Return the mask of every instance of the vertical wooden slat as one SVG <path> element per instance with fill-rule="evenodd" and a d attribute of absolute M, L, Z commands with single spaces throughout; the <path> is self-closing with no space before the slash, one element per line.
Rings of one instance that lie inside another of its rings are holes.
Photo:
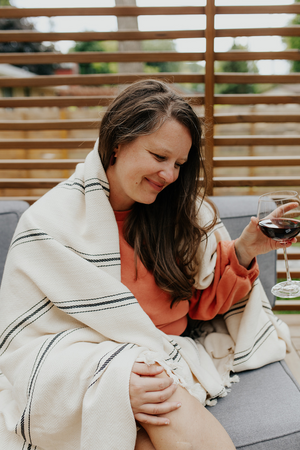
<path fill-rule="evenodd" d="M 67 159 L 69 158 L 69 154 L 68 149 L 62 149 L 61 152 L 61 159 Z M 65 121 L 67 117 L 65 108 L 61 108 L 60 111 L 60 120 Z M 61 130 L 60 131 L 60 137 L 63 139 L 68 139 L 68 131 L 65 129 Z M 64 170 L 63 172 L 62 170 L 62 175 L 64 178 L 68 178 L 69 177 L 69 173 L 68 170 Z"/>
<path fill-rule="evenodd" d="M 206 35 L 206 53 L 205 84 L 205 121 L 206 125 L 205 140 L 205 155 L 208 171 L 208 195 L 213 195 L 213 167 L 214 135 L 214 41 L 215 31 L 214 27 L 215 7 L 215 0 L 207 0 L 206 11 L 206 19 L 207 21 L 205 37 Z"/>
<path fill-rule="evenodd" d="M 138 20 L 136 16 L 129 16 L 125 17 L 117 17 L 118 29 L 120 31 L 129 29 L 138 31 Z M 119 73 L 143 73 L 143 62 L 118 62 L 118 69 Z M 131 40 L 127 41 L 119 41 L 118 46 L 119 52 L 142 52 L 142 45 L 141 41 L 136 40 L 134 41 Z M 116 7 L 121 6 L 136 6 L 136 0 L 115 0 Z"/>

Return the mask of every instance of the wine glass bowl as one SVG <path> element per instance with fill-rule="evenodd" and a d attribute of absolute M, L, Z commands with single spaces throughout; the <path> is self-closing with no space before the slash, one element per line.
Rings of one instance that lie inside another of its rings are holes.
<path fill-rule="evenodd" d="M 300 233 L 300 199 L 297 191 L 285 190 L 282 191 L 276 191 L 265 194 L 259 197 L 258 206 L 258 211 L 257 215 L 259 222 L 259 226 L 262 232 L 268 237 L 276 241 L 283 243 L 287 242 Z M 275 296 L 285 298 L 294 298 L 300 296 L 300 282 L 291 279 L 285 246 L 283 250 L 287 277 L 286 281 L 276 284 L 271 291 Z"/>

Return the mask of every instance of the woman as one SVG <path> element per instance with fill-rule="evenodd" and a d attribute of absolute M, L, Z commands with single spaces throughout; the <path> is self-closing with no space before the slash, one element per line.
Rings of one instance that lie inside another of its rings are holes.
<path fill-rule="evenodd" d="M 234 449 L 234 445 L 224 429 L 204 406 L 216 397 L 225 395 L 230 381 L 221 378 L 201 344 L 185 337 L 190 333 L 188 318 L 207 321 L 226 312 L 237 302 L 254 302 L 261 293 L 259 284 L 252 286 L 258 275 L 256 256 L 282 246 L 261 233 L 254 217 L 236 242 L 231 242 L 212 205 L 205 197 L 206 178 L 201 148 L 201 126 L 193 108 L 164 83 L 149 80 L 135 83 L 124 90 L 108 108 L 101 123 L 99 142 L 71 178 L 48 193 L 23 215 L 12 242 L 1 289 L 0 366 L 4 374 L 0 380 L 0 434 L 5 450 L 38 449 L 50 450 L 85 449 L 163 450 L 168 449 Z M 285 355 L 286 343 L 273 332 L 272 358 L 280 359 Z M 270 362 L 268 351 L 259 349 L 260 364 Z M 228 355 L 225 366 L 233 369 L 232 355 Z M 259 321 L 266 319 L 260 313 Z M 231 342 L 238 345 L 236 337 Z"/>

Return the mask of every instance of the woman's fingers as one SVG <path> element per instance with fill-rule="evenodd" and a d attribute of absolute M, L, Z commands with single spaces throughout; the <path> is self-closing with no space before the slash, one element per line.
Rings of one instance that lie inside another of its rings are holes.
<path fill-rule="evenodd" d="M 291 202 L 280 206 L 274 210 L 274 212 L 270 216 L 275 218 L 278 217 L 282 217 L 287 212 L 298 207 L 299 207 L 299 203 L 295 202 Z"/>
<path fill-rule="evenodd" d="M 130 383 L 130 389 L 133 394 L 140 396 L 141 400 L 145 398 L 148 402 L 150 398 L 154 402 L 159 402 L 166 401 L 176 390 L 177 386 L 171 378 L 167 377 L 163 378 L 147 377 L 141 377 L 132 372 Z"/>
<path fill-rule="evenodd" d="M 154 404 L 145 404 L 143 409 L 143 413 L 150 415 L 160 416 L 160 415 L 169 413 L 181 407 L 181 403 L 179 402 L 162 402 L 164 403 Z"/>
<path fill-rule="evenodd" d="M 173 383 L 172 384 L 162 389 L 159 388 L 159 385 L 155 385 L 150 389 L 147 387 L 149 390 L 145 391 L 143 397 L 146 403 L 152 403 L 154 404 L 166 402 L 173 395 L 177 388 L 177 384 Z"/>
<path fill-rule="evenodd" d="M 161 416 L 161 414 L 166 414 L 176 409 L 180 408 L 181 404 L 182 403 L 165 403 L 159 407 L 153 409 L 151 404 L 149 406 L 144 413 L 138 413 L 134 415 L 135 419 L 139 422 L 142 423 L 146 423 L 150 425 L 169 425 L 171 420 L 166 417 Z M 146 411 L 149 409 L 149 413 Z"/>
<path fill-rule="evenodd" d="M 164 425 L 168 425 L 170 424 L 170 420 L 168 418 L 160 417 L 152 415 L 148 415 L 143 413 L 139 413 L 134 415 L 135 419 L 140 423 L 148 424 L 153 425 L 163 426 Z"/>
<path fill-rule="evenodd" d="M 132 368 L 132 372 L 137 374 L 141 376 L 155 376 L 163 372 L 164 369 L 160 365 L 156 364 L 153 364 L 149 365 L 145 363 L 143 363 L 135 362 Z"/>
<path fill-rule="evenodd" d="M 139 413 L 135 414 L 135 419 L 141 423 L 145 423 L 155 425 L 168 425 L 171 421 L 167 418 L 161 415 L 166 414 L 178 409 L 181 407 L 181 403 L 177 402 L 165 402 L 157 405 L 148 404 L 144 405 L 144 411 Z"/>

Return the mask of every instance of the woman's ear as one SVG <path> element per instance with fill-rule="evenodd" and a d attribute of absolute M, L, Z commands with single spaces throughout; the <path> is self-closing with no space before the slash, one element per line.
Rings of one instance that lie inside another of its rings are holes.
<path fill-rule="evenodd" d="M 109 165 L 113 166 L 116 162 L 117 155 L 119 150 L 119 145 L 117 145 L 112 153 L 110 158 Z"/>
<path fill-rule="evenodd" d="M 113 166 L 115 164 L 116 160 L 116 155 L 114 151 L 111 155 L 109 163 L 110 166 Z"/>

